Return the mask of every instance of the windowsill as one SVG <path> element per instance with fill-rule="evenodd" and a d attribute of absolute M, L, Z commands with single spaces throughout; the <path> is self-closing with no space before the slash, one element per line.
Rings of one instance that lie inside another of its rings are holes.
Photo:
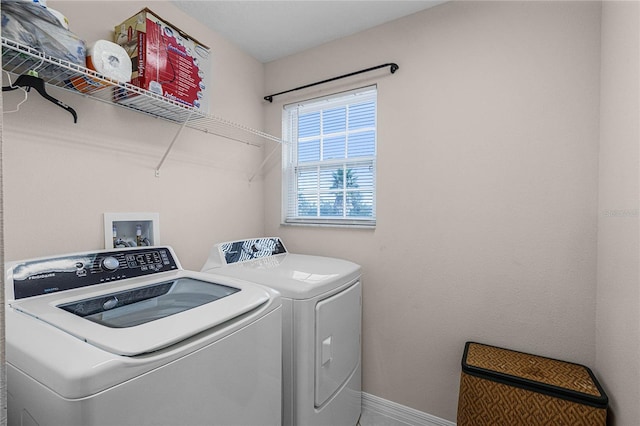
<path fill-rule="evenodd" d="M 342 223 L 338 222 L 318 222 L 297 221 L 293 222 L 281 222 L 281 226 L 308 227 L 316 227 L 339 228 L 360 229 L 364 229 L 375 230 L 376 226 L 376 222 L 360 223 L 346 222 Z"/>

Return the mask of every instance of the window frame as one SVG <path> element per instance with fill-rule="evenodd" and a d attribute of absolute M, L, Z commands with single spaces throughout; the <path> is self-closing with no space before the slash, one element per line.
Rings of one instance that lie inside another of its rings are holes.
<path fill-rule="evenodd" d="M 377 86 L 371 85 L 364 87 L 285 105 L 283 109 L 282 124 L 283 146 L 282 155 L 282 204 L 281 224 L 288 225 L 355 227 L 372 228 L 376 226 L 377 167 L 378 123 Z M 345 128 L 344 132 L 326 133 L 321 130 L 317 137 L 320 141 L 320 153 L 324 152 L 322 142 L 328 135 L 343 133 L 347 141 L 350 135 L 374 131 L 373 155 L 348 158 L 348 142 L 345 142 L 344 158 L 322 160 L 322 153 L 318 160 L 299 163 L 298 148 L 301 141 L 309 140 L 314 137 L 298 137 L 298 116 L 316 111 L 320 112 L 343 106 L 357 105 L 369 101 L 374 101 L 373 126 L 354 129 Z M 323 190 L 320 177 L 323 168 L 329 166 L 333 167 L 343 165 L 341 177 L 349 174 L 348 170 L 358 166 L 371 168 L 371 184 L 362 189 L 349 188 L 347 183 L 340 189 L 332 188 Z M 301 168 L 309 169 L 318 168 L 318 188 L 308 193 L 317 195 L 317 216 L 308 216 L 299 214 L 299 186 L 298 171 Z M 371 195 L 371 216 L 351 216 L 345 214 L 349 197 L 354 197 L 356 193 Z M 342 194 L 342 213 L 338 216 L 322 216 L 321 196 L 332 193 Z"/>

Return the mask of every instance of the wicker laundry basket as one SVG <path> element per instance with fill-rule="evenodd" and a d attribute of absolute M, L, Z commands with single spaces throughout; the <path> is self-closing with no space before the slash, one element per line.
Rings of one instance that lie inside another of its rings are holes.
<path fill-rule="evenodd" d="M 584 366 L 473 342 L 467 342 L 463 355 L 457 418 L 457 426 L 549 426 L 553 425 L 580 426 L 605 426 L 608 399 L 590 369 Z"/>

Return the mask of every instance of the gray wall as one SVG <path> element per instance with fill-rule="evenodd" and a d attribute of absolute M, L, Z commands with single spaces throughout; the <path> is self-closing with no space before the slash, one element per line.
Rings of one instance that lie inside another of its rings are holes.
<path fill-rule="evenodd" d="M 640 2 L 602 2 L 602 45 L 599 208 L 598 213 L 598 268 L 596 364 L 606 390 L 611 398 L 611 410 L 616 425 L 640 425 L 640 357 L 640 233 L 639 219 L 640 197 L 640 129 L 640 84 Z"/>
<path fill-rule="evenodd" d="M 156 212 L 160 214 L 160 243 L 173 245 L 185 268 L 200 270 L 214 242 L 257 235 L 263 232 L 263 190 L 261 181 L 249 182 L 249 177 L 262 161 L 262 149 L 190 129 L 184 130 L 161 170 L 160 177 L 155 177 L 155 169 L 180 126 L 51 88 L 51 93 L 76 109 L 79 115 L 78 124 L 73 124 L 69 114 L 32 93 L 17 113 L 5 114 L 4 155 L 5 251 L 8 260 L 104 248 L 103 212 Z M 208 83 L 212 89 L 212 114 L 257 129 L 262 129 L 263 65 L 168 2 L 138 2 L 52 1 L 47 5 L 64 13 L 69 20 L 71 29 L 90 44 L 99 39 L 112 39 L 114 26 L 148 6 L 161 17 L 211 47 L 212 70 Z M 5 110 L 14 108 L 22 98 L 21 91 L 4 95 Z"/>
<path fill-rule="evenodd" d="M 379 99 L 378 220 L 376 230 L 296 227 L 280 227 L 280 172 L 278 160 L 271 163 L 266 176 L 266 234 L 280 234 L 291 250 L 348 258 L 364 265 L 363 391 L 450 420 L 455 420 L 461 356 L 465 341 L 474 340 L 595 366 L 595 341 L 600 49 L 600 2 L 457 2 L 450 2 L 376 28 L 266 65 L 266 91 L 271 93 L 385 62 L 397 62 L 401 68 L 393 75 L 381 72 L 276 98 L 266 109 L 267 133 L 280 134 L 281 105 L 335 91 L 377 83 Z"/>

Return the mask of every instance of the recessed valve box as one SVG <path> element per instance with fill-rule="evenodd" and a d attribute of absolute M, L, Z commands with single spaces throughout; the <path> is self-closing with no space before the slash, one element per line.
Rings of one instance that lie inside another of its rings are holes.
<path fill-rule="evenodd" d="M 159 213 L 104 213 L 104 226 L 105 248 L 139 247 L 146 246 L 154 246 L 160 244 L 159 229 Z"/>

